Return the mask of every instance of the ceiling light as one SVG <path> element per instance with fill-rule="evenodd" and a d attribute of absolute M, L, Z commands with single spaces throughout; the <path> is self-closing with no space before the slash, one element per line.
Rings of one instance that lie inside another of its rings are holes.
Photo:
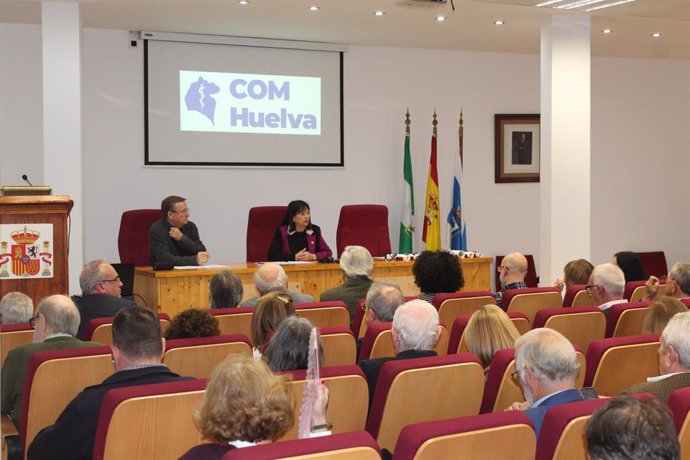
<path fill-rule="evenodd" d="M 608 34 L 612 33 L 612 29 L 608 28 L 606 28 L 602 30 L 602 33 L 607 34 Z"/>
<path fill-rule="evenodd" d="M 573 9 L 593 4 L 599 3 L 604 1 L 606 0 L 578 0 L 576 1 L 572 1 L 566 4 L 561 5 L 554 7 L 557 9 Z"/>
<path fill-rule="evenodd" d="M 379 10 L 376 11 L 375 10 L 373 14 L 376 16 L 384 16 L 386 12 Z"/>
<path fill-rule="evenodd" d="M 441 15 L 437 15 L 439 16 L 436 16 L 435 20 L 439 22 L 442 22 L 446 20 L 446 17 Z"/>
<path fill-rule="evenodd" d="M 241 5 L 247 5 L 249 2 L 249 0 L 240 0 L 237 2 Z"/>
<path fill-rule="evenodd" d="M 636 0 L 620 0 L 615 2 L 589 8 L 584 11 L 588 12 L 606 8 L 620 5 L 628 3 L 635 1 Z"/>
<path fill-rule="evenodd" d="M 549 6 L 553 4 L 558 3 L 565 0 L 546 0 L 548 1 L 544 1 L 535 5 L 537 7 L 542 7 Z"/>
<path fill-rule="evenodd" d="M 496 25 L 503 25 L 506 23 L 502 20 L 495 20 L 494 23 Z"/>
<path fill-rule="evenodd" d="M 655 32 L 650 35 L 654 38 L 658 38 L 662 37 L 662 34 L 659 32 Z"/>
<path fill-rule="evenodd" d="M 319 9 L 319 7 L 314 5 L 310 6 L 307 8 L 311 11 L 318 11 Z"/>

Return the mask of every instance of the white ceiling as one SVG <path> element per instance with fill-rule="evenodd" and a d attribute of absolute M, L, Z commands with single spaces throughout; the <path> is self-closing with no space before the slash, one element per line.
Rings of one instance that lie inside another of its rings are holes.
<path fill-rule="evenodd" d="M 83 27 L 111 28 L 137 31 L 143 30 L 303 40 L 359 45 L 539 54 L 540 24 L 552 14 L 590 14 L 592 19 L 592 55 L 597 56 L 678 59 L 690 59 L 690 0 L 642 0 L 590 13 L 533 7 L 540 0 L 454 0 L 456 10 L 452 12 L 450 3 L 434 7 L 414 7 L 400 5 L 398 0 L 252 0 L 244 7 L 235 0 L 79 0 Z M 17 1 L 0 0 L 0 22 L 40 23 L 40 2 L 31 0 Z M 447 15 L 447 21 L 438 22 L 433 19 L 438 14 Z M 381 18 L 373 15 L 375 8 L 386 12 Z M 321 8 L 315 13 L 306 8 L 315 4 Z M 505 25 L 497 26 L 492 23 L 497 19 L 505 20 Z M 613 33 L 606 35 L 600 31 L 605 28 L 613 28 Z M 663 37 L 655 39 L 650 36 L 654 32 L 661 32 Z"/>

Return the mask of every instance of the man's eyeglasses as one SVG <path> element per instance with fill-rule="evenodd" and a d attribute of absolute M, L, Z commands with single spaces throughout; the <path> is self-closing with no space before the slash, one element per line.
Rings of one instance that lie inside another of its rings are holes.
<path fill-rule="evenodd" d="M 366 311 L 367 310 L 367 306 L 366 306 L 365 302 L 360 302 L 359 304 L 359 308 L 360 307 L 362 311 Z"/>
<path fill-rule="evenodd" d="M 36 322 L 39 316 L 38 314 L 29 319 L 29 321 L 28 321 L 32 329 L 35 329 L 36 326 Z"/>
<path fill-rule="evenodd" d="M 101 280 L 98 282 L 102 283 L 115 282 L 119 283 L 120 281 L 120 277 L 118 276 L 112 279 Z"/>
<path fill-rule="evenodd" d="M 591 293 L 595 288 L 599 288 L 601 286 L 599 285 L 594 284 L 590 285 L 586 285 L 585 288 L 586 291 L 591 294 Z"/>
<path fill-rule="evenodd" d="M 512 372 L 510 376 L 512 381 L 516 386 L 521 387 L 520 379 L 519 375 L 519 371 L 515 370 L 517 371 Z"/>
<path fill-rule="evenodd" d="M 497 272 L 500 273 L 502 269 L 509 270 L 509 267 L 503 265 L 499 265 L 501 266 L 497 267 Z"/>
<path fill-rule="evenodd" d="M 190 209 L 188 208 L 184 208 L 186 209 L 178 210 L 171 210 L 171 212 L 176 213 L 184 214 L 188 214 L 190 213 Z"/>

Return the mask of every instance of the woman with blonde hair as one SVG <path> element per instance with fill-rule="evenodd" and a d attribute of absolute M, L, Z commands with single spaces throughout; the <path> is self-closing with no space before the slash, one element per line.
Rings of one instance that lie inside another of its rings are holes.
<path fill-rule="evenodd" d="M 182 456 L 180 460 L 220 459 L 226 451 L 274 441 L 287 432 L 295 422 L 294 399 L 291 385 L 285 376 L 274 375 L 265 362 L 240 355 L 231 355 L 214 369 L 210 377 L 201 406 L 194 414 L 195 423 L 203 438 L 212 442 L 195 446 Z M 317 395 L 312 409 L 311 432 L 312 437 L 330 434 L 326 422 L 326 409 L 328 401 L 328 390 L 323 384 L 317 388 Z"/>
<path fill-rule="evenodd" d="M 688 309 L 684 304 L 677 299 L 667 296 L 662 296 L 651 304 L 644 318 L 641 331 L 642 334 L 661 334 L 670 319 L 677 313 L 687 313 Z"/>
<path fill-rule="evenodd" d="M 252 342 L 254 349 L 254 354 L 255 358 L 260 358 L 267 348 L 272 336 L 282 321 L 289 316 L 295 315 L 295 310 L 292 297 L 284 293 L 274 291 L 261 296 L 258 300 L 252 316 Z"/>
<path fill-rule="evenodd" d="M 464 334 L 465 339 L 469 351 L 477 356 L 481 361 L 486 373 L 495 353 L 499 350 L 514 347 L 515 341 L 520 337 L 519 333 L 508 316 L 502 309 L 495 305 L 485 305 L 475 312 L 471 317 L 466 327 Z"/>

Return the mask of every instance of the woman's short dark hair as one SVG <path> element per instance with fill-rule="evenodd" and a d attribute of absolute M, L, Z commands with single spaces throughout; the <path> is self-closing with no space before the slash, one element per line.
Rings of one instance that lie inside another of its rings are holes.
<path fill-rule="evenodd" d="M 240 303 L 243 295 L 243 289 L 241 281 L 235 274 L 228 270 L 225 270 L 218 273 L 211 278 L 209 286 L 210 296 L 210 308 L 234 308 Z"/>
<path fill-rule="evenodd" d="M 309 204 L 302 200 L 293 200 L 288 204 L 286 212 L 283 221 L 283 225 L 288 225 L 289 229 L 294 229 L 293 217 L 298 214 L 306 210 L 310 210 Z M 311 220 L 307 228 L 311 228 Z"/>
<path fill-rule="evenodd" d="M 165 339 L 177 339 L 216 336 L 220 334 L 219 321 L 206 310 L 191 308 L 181 312 L 173 318 L 170 325 L 165 333 Z"/>
<path fill-rule="evenodd" d="M 271 339 L 268 347 L 263 357 L 274 372 L 278 372 L 299 369 L 306 369 L 308 365 L 309 351 L 309 344 L 311 332 L 314 327 L 310 321 L 304 318 L 293 316 L 283 320 Z M 323 354 L 323 347 L 319 337 L 319 357 L 320 364 L 322 367 L 324 363 Z"/>
<path fill-rule="evenodd" d="M 454 255 L 447 251 L 439 250 L 441 251 L 424 251 L 416 258 L 412 269 L 416 284 L 423 293 L 451 293 L 456 292 L 464 286 L 464 279 L 462 270 L 458 258 Z"/>
<path fill-rule="evenodd" d="M 623 271 L 626 283 L 633 281 L 647 281 L 648 276 L 643 267 L 640 258 L 635 252 L 629 251 L 623 251 L 615 254 L 616 261 L 616 265 Z"/>

